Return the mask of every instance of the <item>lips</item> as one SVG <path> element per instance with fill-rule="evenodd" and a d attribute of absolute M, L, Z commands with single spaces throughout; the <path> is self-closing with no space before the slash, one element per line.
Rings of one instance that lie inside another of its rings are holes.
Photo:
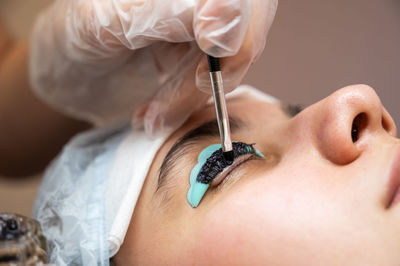
<path fill-rule="evenodd" d="M 400 189 L 399 191 L 400 183 L 400 145 L 396 150 L 391 167 L 390 175 L 389 180 L 387 187 L 386 202 L 386 209 L 388 209 L 400 201 Z"/>

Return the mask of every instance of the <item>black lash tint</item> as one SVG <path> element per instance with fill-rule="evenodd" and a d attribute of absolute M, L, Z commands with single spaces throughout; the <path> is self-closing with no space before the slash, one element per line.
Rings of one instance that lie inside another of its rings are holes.
<path fill-rule="evenodd" d="M 222 172 L 226 167 L 232 164 L 232 161 L 227 161 L 223 154 L 222 148 L 220 148 L 211 155 L 206 161 L 202 167 L 196 179 L 199 182 L 206 184 L 210 184 L 218 174 Z M 256 150 L 253 147 L 254 144 L 248 144 L 241 142 L 233 142 L 232 145 L 234 156 L 234 160 L 239 157 L 243 155 L 252 154 L 256 154 Z"/>

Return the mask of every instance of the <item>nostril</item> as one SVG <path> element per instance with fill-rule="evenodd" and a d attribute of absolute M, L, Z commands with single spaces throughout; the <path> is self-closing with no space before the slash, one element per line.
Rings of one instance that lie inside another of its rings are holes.
<path fill-rule="evenodd" d="M 382 127 L 383 127 L 385 131 L 390 132 L 391 129 L 389 124 L 387 120 L 383 117 L 382 117 L 381 121 Z"/>
<path fill-rule="evenodd" d="M 366 113 L 359 113 L 354 119 L 352 123 L 351 134 L 352 142 L 355 143 L 358 141 L 361 135 L 367 124 L 367 117 Z"/>
<path fill-rule="evenodd" d="M 358 129 L 355 123 L 353 121 L 351 133 L 352 141 L 354 144 L 358 139 Z"/>

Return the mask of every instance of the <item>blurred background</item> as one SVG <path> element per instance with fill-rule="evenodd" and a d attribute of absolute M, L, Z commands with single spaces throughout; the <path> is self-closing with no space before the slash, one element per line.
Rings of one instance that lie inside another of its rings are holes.
<path fill-rule="evenodd" d="M 0 177 L 0 212 L 8 211 L 28 216 L 31 216 L 33 204 L 40 182 L 41 174 L 24 178 L 12 178 Z M 47 0 L 36 0 L 32 1 L 20 0 L 0 0 L 0 20 L 12 34 L 15 40 L 27 39 L 36 17 L 40 11 L 53 1 Z"/>
<path fill-rule="evenodd" d="M 346 85 L 362 83 L 370 85 L 375 89 L 397 125 L 400 125 L 400 112 L 398 83 L 400 83 L 400 0 L 332 0 L 328 1 L 314 0 L 291 1 L 287 0 L 280 0 L 277 14 L 269 35 L 265 51 L 261 57 L 250 70 L 244 81 L 269 93 L 287 102 L 306 106 L 325 97 L 334 91 Z M 33 202 L 40 180 L 40 175 L 33 177 L 14 179 L 0 177 L 0 211 L 10 211 L 30 216 Z M 44 7 L 53 1 L 47 0 L 0 0 L 0 19 L 5 23 L 16 39 L 27 38 L 36 16 Z"/>

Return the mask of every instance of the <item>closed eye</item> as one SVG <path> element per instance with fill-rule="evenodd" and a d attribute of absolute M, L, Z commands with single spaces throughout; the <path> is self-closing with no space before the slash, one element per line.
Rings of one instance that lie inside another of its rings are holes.
<path fill-rule="evenodd" d="M 230 166 L 232 162 L 229 162 L 224 158 L 222 148 L 217 149 L 222 145 L 218 144 L 214 144 L 209 146 L 200 153 L 199 157 L 210 149 L 215 151 L 210 155 L 208 157 L 202 166 L 196 177 L 196 181 L 205 184 L 209 184 L 220 174 L 225 170 L 232 168 Z M 242 142 L 232 142 L 232 146 L 234 155 L 234 159 L 233 164 L 239 160 L 239 162 L 243 160 L 243 155 L 249 155 L 254 154 L 259 157 L 263 157 L 264 155 L 253 147 L 256 143 L 251 144 L 247 144 Z"/>
<path fill-rule="evenodd" d="M 253 154 L 249 154 L 241 156 L 234 161 L 234 163 L 225 169 L 211 182 L 210 187 L 213 188 L 218 188 L 226 183 L 230 178 L 236 169 L 246 163 L 252 160 L 256 159 L 260 159 L 261 158 Z"/>

